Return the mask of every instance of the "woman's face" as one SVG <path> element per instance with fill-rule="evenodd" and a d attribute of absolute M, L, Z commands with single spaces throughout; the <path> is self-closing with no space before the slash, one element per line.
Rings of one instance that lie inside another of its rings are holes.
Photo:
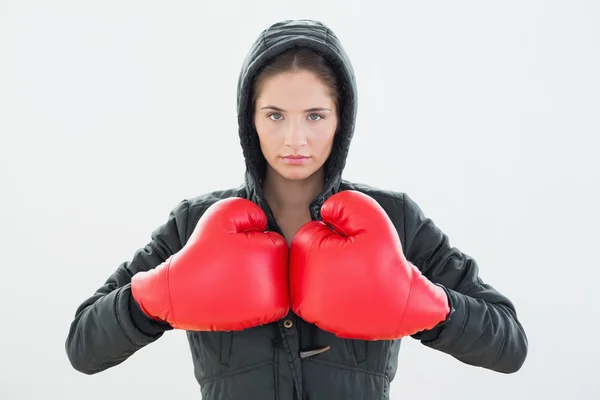
<path fill-rule="evenodd" d="M 338 121 L 335 103 L 327 92 L 327 87 L 310 71 L 300 71 L 278 74 L 265 81 L 257 99 L 254 114 L 254 121 L 263 155 L 271 168 L 285 179 L 294 180 L 302 180 L 311 176 L 323 166 L 331 152 Z"/>

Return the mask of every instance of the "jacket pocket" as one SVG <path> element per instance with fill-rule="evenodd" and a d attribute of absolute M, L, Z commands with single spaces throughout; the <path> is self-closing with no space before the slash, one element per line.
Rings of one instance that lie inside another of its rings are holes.
<path fill-rule="evenodd" d="M 223 366 L 230 367 L 231 352 L 232 350 L 233 332 L 220 332 L 220 362 Z"/>
<path fill-rule="evenodd" d="M 190 342 L 197 378 L 200 383 L 217 379 L 222 376 L 226 376 L 250 369 L 260 365 L 273 364 L 273 336 L 271 328 L 262 326 L 241 331 L 204 331 L 188 332 L 188 338 Z"/>
<path fill-rule="evenodd" d="M 362 340 L 345 339 L 346 346 L 348 350 L 352 355 L 355 361 L 357 366 L 363 363 L 367 360 L 367 342 Z"/>
<path fill-rule="evenodd" d="M 302 370 L 304 383 L 303 387 L 306 398 L 310 400 L 331 400 L 335 399 L 354 400 L 389 400 L 389 387 L 387 379 L 385 375 L 381 373 L 371 372 L 361 368 L 345 366 L 317 359 L 308 359 L 303 362 Z"/>
<path fill-rule="evenodd" d="M 217 377 L 206 379 L 201 386 L 201 391 L 202 399 L 211 400 L 246 400 L 250 399 L 271 400 L 275 400 L 276 396 L 274 388 L 273 371 L 273 366 L 271 361 L 269 361 L 226 373 Z"/>

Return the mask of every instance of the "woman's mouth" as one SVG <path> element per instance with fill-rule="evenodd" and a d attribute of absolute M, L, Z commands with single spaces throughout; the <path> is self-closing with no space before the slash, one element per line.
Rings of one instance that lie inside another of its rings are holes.
<path fill-rule="evenodd" d="M 302 165 L 306 163 L 310 158 L 309 156 L 295 155 L 288 155 L 290 156 L 285 156 L 281 157 L 287 164 L 294 165 Z"/>

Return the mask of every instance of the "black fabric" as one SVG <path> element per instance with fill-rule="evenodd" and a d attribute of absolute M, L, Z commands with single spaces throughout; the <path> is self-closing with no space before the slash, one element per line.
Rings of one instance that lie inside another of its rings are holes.
<path fill-rule="evenodd" d="M 150 336 L 155 336 L 169 330 L 172 330 L 173 328 L 170 324 L 163 322 L 157 321 L 151 318 L 145 314 L 133 297 L 129 292 L 129 310 L 134 326 L 144 334 Z"/>
<path fill-rule="evenodd" d="M 330 195 L 343 190 L 357 190 L 370 196 L 382 206 L 397 230 L 404 254 L 429 279 L 445 289 L 453 310 L 448 319 L 433 329 L 412 335 L 426 347 L 446 354 L 464 363 L 502 373 L 513 373 L 520 369 L 527 356 L 528 342 L 512 301 L 479 277 L 479 267 L 474 259 L 452 246 L 448 238 L 406 193 L 388 191 L 343 180 L 342 174 L 354 129 L 357 100 L 356 84 L 351 65 L 339 41 L 327 27 L 317 21 L 281 21 L 260 34 L 244 62 L 238 86 L 239 135 L 246 163 L 245 181 L 240 187 L 208 193 L 182 201 L 172 210 L 167 221 L 153 232 L 150 242 L 135 253 L 131 261 L 123 262 L 96 292 L 78 306 L 65 343 L 68 357 L 75 369 L 87 374 L 95 374 L 122 363 L 141 348 L 157 340 L 168 331 L 168 327 L 147 319 L 131 301 L 130 278 L 137 273 L 156 267 L 183 247 L 205 210 L 217 201 L 234 196 L 250 199 L 267 211 L 269 229 L 281 232 L 262 194 L 261 186 L 265 164 L 251 120 L 249 104 L 253 80 L 263 63 L 291 46 L 306 46 L 324 54 L 337 69 L 343 81 L 343 102 L 340 132 L 327 165 L 325 190 L 310 203 L 312 219 L 319 219 L 319 207 Z M 202 398 L 208 400 L 237 399 L 318 400 L 390 399 L 390 383 L 395 379 L 401 340 L 385 341 L 366 341 L 341 339 L 306 322 L 291 312 L 276 323 L 236 332 L 187 332 L 195 376 L 201 388 Z M 303 359 L 300 353 L 325 348 L 330 349 Z"/>

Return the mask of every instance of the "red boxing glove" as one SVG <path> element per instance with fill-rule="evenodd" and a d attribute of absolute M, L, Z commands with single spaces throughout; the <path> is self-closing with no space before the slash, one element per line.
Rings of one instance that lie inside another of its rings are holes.
<path fill-rule="evenodd" d="M 208 208 L 200 219 L 186 245 L 178 252 L 154 269 L 136 274 L 132 277 L 131 287 L 132 295 L 144 313 L 155 319 L 167 322 L 176 329 L 203 331 L 219 331 L 240 330 L 276 321 L 286 315 L 289 309 L 288 268 L 288 247 L 284 238 L 277 233 L 265 231 L 267 226 L 267 217 L 260 207 L 248 200 L 237 198 L 230 198 L 217 202 Z"/>
<path fill-rule="evenodd" d="M 311 221 L 300 228 L 293 239 L 290 249 L 290 289 L 292 310 L 303 319 L 342 338 L 370 340 L 391 340 L 414 334 L 434 327 L 445 320 L 450 312 L 449 301 L 443 288 L 431 282 L 413 265 L 404 257 L 400 240 L 396 230 L 383 209 L 373 198 L 356 191 L 344 191 L 334 195 L 325 202 L 321 209 L 322 221 Z"/>

